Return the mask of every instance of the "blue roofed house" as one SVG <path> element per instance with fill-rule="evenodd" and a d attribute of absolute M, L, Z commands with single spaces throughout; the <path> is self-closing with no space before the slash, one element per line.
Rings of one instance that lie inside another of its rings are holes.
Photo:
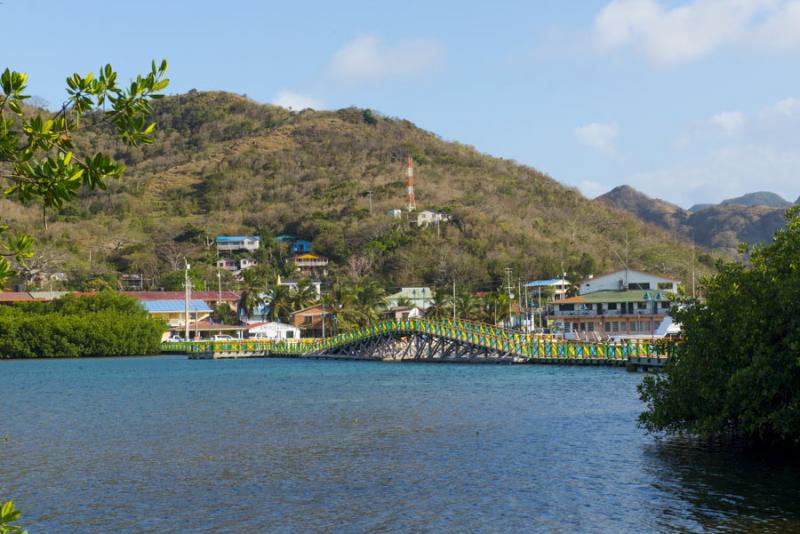
<path fill-rule="evenodd" d="M 298 255 L 310 252 L 312 251 L 312 246 L 309 240 L 302 239 L 297 239 L 292 241 L 289 247 L 289 253 L 292 255 Z"/>
<path fill-rule="evenodd" d="M 176 299 L 174 300 L 141 300 L 141 304 L 151 316 L 164 320 L 173 329 L 183 328 L 185 324 L 185 301 Z M 202 321 L 208 318 L 213 311 L 205 301 L 193 299 L 189 301 L 189 317 L 190 325 L 195 322 Z"/>
<path fill-rule="evenodd" d="M 243 251 L 254 252 L 258 250 L 260 245 L 260 236 L 216 236 L 216 244 L 218 252 L 232 252 Z"/>

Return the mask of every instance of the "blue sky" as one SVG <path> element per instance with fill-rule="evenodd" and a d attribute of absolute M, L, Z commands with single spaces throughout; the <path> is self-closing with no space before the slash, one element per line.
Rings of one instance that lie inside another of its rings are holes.
<path fill-rule="evenodd" d="M 5 45 L 0 52 L 0 66 L 28 72 L 30 92 L 55 105 L 62 101 L 65 76 L 74 71 L 86 73 L 109 61 L 126 77 L 147 69 L 151 58 L 169 58 L 172 91 L 219 89 L 244 94 L 258 101 L 330 109 L 356 105 L 407 119 L 446 138 L 474 146 L 482 152 L 532 165 L 591 197 L 623 183 L 686 207 L 697 202 L 713 202 L 755 190 L 772 190 L 794 201 L 800 194 L 800 0 L 590 0 L 571 2 L 544 0 L 483 2 L 406 0 L 402 3 L 366 1 L 151 1 L 130 2 L 2 0 L 0 20 L 20 22 L 3 23 Z"/>

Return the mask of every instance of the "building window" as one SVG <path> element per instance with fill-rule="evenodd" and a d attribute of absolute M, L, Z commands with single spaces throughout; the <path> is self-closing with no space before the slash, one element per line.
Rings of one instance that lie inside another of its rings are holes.
<path fill-rule="evenodd" d="M 588 325 L 588 331 L 590 332 L 594 332 L 595 328 L 595 326 L 594 322 L 589 322 Z"/>
<path fill-rule="evenodd" d="M 635 321 L 630 321 L 630 332 L 632 333 L 637 332 L 637 322 Z"/>
<path fill-rule="evenodd" d="M 303 319 L 303 324 L 306 325 L 311 325 L 312 323 L 313 318 L 310 316 L 304 316 Z"/>
<path fill-rule="evenodd" d="M 669 309 L 671 303 L 668 301 L 663 301 L 665 302 L 661 302 L 661 308 L 664 309 Z"/>
<path fill-rule="evenodd" d="M 649 282 L 643 282 L 639 283 L 629 283 L 627 287 L 631 290 L 647 290 L 651 289 L 650 284 Z"/>
<path fill-rule="evenodd" d="M 610 333 L 611 331 L 611 322 L 605 322 L 604 325 L 604 330 L 606 333 Z"/>
<path fill-rule="evenodd" d="M 285 338 L 288 339 L 293 339 L 294 337 L 294 331 L 289 330 L 285 332 Z"/>
<path fill-rule="evenodd" d="M 619 323 L 618 321 L 614 321 L 613 324 L 613 331 L 614 333 L 618 333 L 619 331 Z"/>
<path fill-rule="evenodd" d="M 559 307 L 560 311 L 573 311 L 574 309 L 574 304 L 560 304 Z"/>
<path fill-rule="evenodd" d="M 617 310 L 617 303 L 608 303 L 607 305 L 607 309 L 610 310 Z"/>
<path fill-rule="evenodd" d="M 637 302 L 637 309 L 642 310 L 647 308 L 647 303 L 645 302 Z"/>
<path fill-rule="evenodd" d="M 577 332 L 579 329 L 579 323 L 575 322 L 573 323 L 572 324 L 572 330 Z"/>
<path fill-rule="evenodd" d="M 662 290 L 672 290 L 673 288 L 673 283 L 671 282 L 659 282 L 657 285 L 657 289 Z"/>
<path fill-rule="evenodd" d="M 586 324 L 585 322 L 581 322 L 580 325 L 580 331 L 582 332 L 586 332 Z"/>

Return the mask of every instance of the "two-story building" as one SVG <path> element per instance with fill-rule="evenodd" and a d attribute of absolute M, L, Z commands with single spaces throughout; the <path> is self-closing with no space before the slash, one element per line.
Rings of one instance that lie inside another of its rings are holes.
<path fill-rule="evenodd" d="M 670 278 L 636 271 L 624 270 L 597 277 L 588 278 L 581 283 L 579 295 L 559 300 L 551 300 L 552 312 L 549 324 L 554 332 L 563 333 L 568 337 L 591 339 L 613 337 L 653 337 L 667 318 L 672 304 L 672 297 L 677 291 L 679 282 Z"/>
<path fill-rule="evenodd" d="M 230 258 L 222 258 L 216 261 L 216 267 L 219 269 L 226 270 L 232 273 L 237 280 L 241 280 L 242 273 L 243 271 L 257 266 L 257 261 L 249 258 L 234 259 Z"/>
<path fill-rule="evenodd" d="M 293 257 L 292 261 L 296 269 L 303 274 L 311 274 L 316 272 L 325 275 L 327 274 L 327 266 L 329 261 L 326 257 L 313 253 L 304 253 Z"/>
<path fill-rule="evenodd" d="M 390 295 L 385 298 L 386 308 L 391 309 L 403 306 L 417 307 L 424 311 L 434 304 L 434 296 L 432 290 L 428 287 L 403 287 L 397 292 Z"/>
<path fill-rule="evenodd" d="M 239 251 L 254 252 L 258 250 L 260 245 L 260 236 L 217 236 L 216 239 L 217 252 L 237 252 Z"/>

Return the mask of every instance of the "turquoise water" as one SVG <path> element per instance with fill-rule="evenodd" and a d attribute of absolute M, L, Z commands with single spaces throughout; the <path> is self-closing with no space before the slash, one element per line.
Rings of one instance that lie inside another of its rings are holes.
<path fill-rule="evenodd" d="M 615 368 L 401 364 L 361 362 L 276 360 L 190 361 L 180 357 L 0 362 L 2 422 L 0 429 L 0 498 L 14 497 L 31 534 L 61 532 L 543 532 L 800 531 L 799 468 L 673 442 L 660 443 L 637 428 L 635 419 L 642 407 L 634 390 L 641 377 Z"/>

